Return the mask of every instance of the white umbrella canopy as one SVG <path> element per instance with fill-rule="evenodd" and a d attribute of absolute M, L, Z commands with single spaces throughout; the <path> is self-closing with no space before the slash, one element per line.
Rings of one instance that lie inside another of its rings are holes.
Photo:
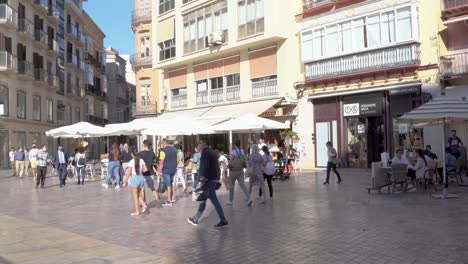
<path fill-rule="evenodd" d="M 139 128 L 145 128 L 141 130 L 141 135 L 166 136 L 188 135 L 207 134 L 213 134 L 214 132 L 211 126 L 201 121 L 191 118 L 183 116 L 176 116 L 175 118 L 167 119 L 160 119 L 153 122 L 147 122 L 144 124 L 135 124 Z"/>
<path fill-rule="evenodd" d="M 286 124 L 265 118 L 259 117 L 253 114 L 247 114 L 231 120 L 224 122 L 213 127 L 213 130 L 221 132 L 230 132 L 228 131 L 237 132 L 261 132 L 267 130 L 290 129 Z"/>
<path fill-rule="evenodd" d="M 87 122 L 81 122 L 68 126 L 64 126 L 50 130 L 46 132 L 46 136 L 57 138 L 59 137 L 64 138 L 71 138 L 94 137 L 98 137 L 102 136 L 106 133 L 106 129 L 102 127 L 91 124 Z"/>

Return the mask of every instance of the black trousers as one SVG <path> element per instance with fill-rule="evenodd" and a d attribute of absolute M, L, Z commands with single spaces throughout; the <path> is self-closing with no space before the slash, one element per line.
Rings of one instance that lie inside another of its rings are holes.
<path fill-rule="evenodd" d="M 264 173 L 263 176 L 264 174 L 264 180 L 266 180 L 268 185 L 270 197 L 273 197 L 273 188 L 272 183 L 273 175 L 268 175 Z M 259 192 L 259 196 L 262 196 L 262 189 L 260 189 Z"/>
<path fill-rule="evenodd" d="M 339 181 L 341 181 L 341 178 L 339 173 L 338 173 L 336 164 L 332 162 L 327 162 L 327 175 L 326 182 L 329 182 L 330 174 L 331 170 L 333 170 L 335 174 L 336 174 Z"/>
<path fill-rule="evenodd" d="M 58 174 L 60 183 L 61 185 L 65 185 L 67 177 L 67 165 L 65 164 L 59 164 L 57 167 Z"/>
<path fill-rule="evenodd" d="M 39 187 L 40 184 L 41 188 L 45 188 L 44 187 L 47 171 L 47 167 L 45 167 L 37 166 L 37 171 L 36 184 L 36 188 Z"/>

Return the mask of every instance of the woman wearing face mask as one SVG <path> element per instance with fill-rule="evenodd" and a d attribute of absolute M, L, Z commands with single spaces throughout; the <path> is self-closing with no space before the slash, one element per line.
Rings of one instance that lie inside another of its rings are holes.
<path fill-rule="evenodd" d="M 36 184 L 36 188 L 44 188 L 46 176 L 47 174 L 47 162 L 49 157 L 46 146 L 44 144 L 41 149 L 39 151 L 36 158 L 37 162 L 37 171 Z"/>

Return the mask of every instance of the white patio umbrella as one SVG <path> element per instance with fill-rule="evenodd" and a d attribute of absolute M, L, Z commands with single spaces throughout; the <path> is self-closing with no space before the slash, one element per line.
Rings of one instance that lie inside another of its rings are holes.
<path fill-rule="evenodd" d="M 402 120 L 406 120 L 419 123 L 442 122 L 443 128 L 442 145 L 445 146 L 445 123 L 449 120 L 460 120 L 464 121 L 468 120 L 468 102 L 463 98 L 454 98 L 443 95 L 434 99 L 427 103 L 407 113 L 398 119 Z M 448 194 L 446 189 L 447 181 L 446 174 L 445 151 L 442 152 L 443 168 L 443 178 L 444 188 L 442 194 L 434 194 L 433 197 L 438 198 L 457 198 L 458 195 Z"/>
<path fill-rule="evenodd" d="M 46 132 L 46 136 L 57 138 L 61 137 L 62 138 L 76 138 L 93 137 L 97 137 L 104 136 L 106 132 L 105 128 L 91 124 L 87 122 L 80 122 L 75 124 L 67 126 L 64 126 L 50 130 Z"/>
<path fill-rule="evenodd" d="M 142 124 L 134 124 L 137 128 L 141 129 L 141 135 L 165 136 L 190 135 L 209 134 L 213 134 L 215 132 L 210 125 L 198 120 L 197 120 L 183 116 L 179 116 L 169 119 L 163 119 L 157 120 L 153 122 L 146 122 Z"/>
<path fill-rule="evenodd" d="M 232 153 L 232 133 L 235 132 L 243 133 L 241 132 L 249 133 L 262 132 L 265 130 L 269 130 L 290 129 L 286 124 L 265 118 L 259 117 L 253 114 L 249 114 L 238 117 L 230 119 L 230 120 L 217 125 L 213 126 L 213 131 L 224 132 L 229 132 L 230 149 L 230 153 Z"/>

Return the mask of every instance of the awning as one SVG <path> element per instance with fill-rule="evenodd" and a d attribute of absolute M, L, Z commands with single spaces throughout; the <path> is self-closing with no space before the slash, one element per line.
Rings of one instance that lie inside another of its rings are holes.
<path fill-rule="evenodd" d="M 419 88 L 422 84 L 418 81 L 415 82 L 408 82 L 401 84 L 390 85 L 384 86 L 370 87 L 372 88 L 357 89 L 333 92 L 329 93 L 325 93 L 315 94 L 309 95 L 308 99 L 311 100 L 316 99 L 333 97 L 340 96 L 352 95 L 364 93 L 368 93 L 382 91 L 392 90 L 405 88 L 419 86 Z"/>
<path fill-rule="evenodd" d="M 453 23 L 465 21 L 468 21 L 468 14 L 466 15 L 464 15 L 456 17 L 451 18 L 443 22 L 444 25 L 448 25 Z"/>

